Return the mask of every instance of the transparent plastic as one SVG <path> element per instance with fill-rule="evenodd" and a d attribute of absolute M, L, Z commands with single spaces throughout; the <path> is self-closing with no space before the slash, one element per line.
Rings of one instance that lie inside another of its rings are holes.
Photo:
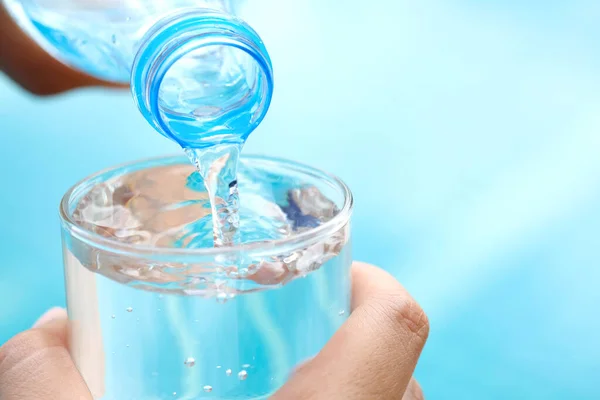
<path fill-rule="evenodd" d="M 68 65 L 104 80 L 123 83 L 129 83 L 132 64 L 145 35 L 156 23 L 166 15 L 187 8 L 198 8 L 211 9 L 235 16 L 240 1 L 218 0 L 4 0 L 5 6 L 19 24 L 42 46 L 51 54 Z"/>
<path fill-rule="evenodd" d="M 216 141 L 233 141 L 242 142 L 263 119 L 270 104 L 273 88 L 272 64 L 267 51 L 259 35 L 239 16 L 241 1 L 217 0 L 4 0 L 4 5 L 21 27 L 51 54 L 68 65 L 104 80 L 125 84 L 129 83 L 135 100 L 147 121 L 162 134 L 176 141 L 184 147 L 200 148 Z"/>

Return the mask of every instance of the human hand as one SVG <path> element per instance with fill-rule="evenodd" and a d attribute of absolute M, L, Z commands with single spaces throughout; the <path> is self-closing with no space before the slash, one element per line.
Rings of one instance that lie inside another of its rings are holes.
<path fill-rule="evenodd" d="M 33 328 L 17 335 L 0 347 L 0 400 L 92 400 L 92 397 L 83 379 L 77 370 L 67 350 L 68 326 L 68 320 L 65 310 L 58 308 L 53 308 L 47 312 L 35 323 Z"/>
<path fill-rule="evenodd" d="M 37 95 L 48 95 L 55 94 L 80 87 L 91 86 L 117 86 L 110 83 L 104 82 L 71 68 L 59 62 L 41 48 L 24 32 L 18 26 L 12 19 L 4 7 L 0 3 L 0 72 L 6 73 L 9 77 L 26 90 Z"/>
<path fill-rule="evenodd" d="M 356 262 L 352 269 L 353 289 L 352 303 L 353 310 L 348 320 L 316 357 L 299 367 L 285 386 L 273 396 L 271 400 L 393 400 L 420 400 L 424 397 L 412 374 L 428 335 L 428 321 L 421 308 L 392 276 L 378 268 Z M 67 316 L 63 309 L 51 309 L 29 330 L 17 335 L 0 348 L 0 400 L 92 400 L 92 396 L 70 357 L 67 348 Z"/>
<path fill-rule="evenodd" d="M 361 263 L 354 263 L 352 269 L 352 313 L 348 319 L 316 357 L 301 366 L 286 384 L 271 400 L 343 400 L 424 400 L 421 389 L 412 375 L 429 333 L 428 319 L 422 309 L 404 288 L 390 274 L 376 267 Z"/>

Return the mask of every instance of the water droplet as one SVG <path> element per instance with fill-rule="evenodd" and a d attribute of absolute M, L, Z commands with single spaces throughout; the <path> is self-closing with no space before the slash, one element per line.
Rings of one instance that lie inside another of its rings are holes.
<path fill-rule="evenodd" d="M 245 369 L 250 368 L 250 364 L 243 364 L 242 367 L 243 368 Z"/>
<path fill-rule="evenodd" d="M 204 392 L 211 393 L 213 389 L 212 386 L 208 385 L 205 385 L 203 388 Z"/>
<path fill-rule="evenodd" d="M 227 376 L 231 376 L 232 375 L 232 371 L 231 369 L 227 369 L 225 373 L 226 373 Z"/>
<path fill-rule="evenodd" d="M 133 310 L 133 308 L 131 307 L 129 307 L 127 308 L 126 309 L 127 312 L 132 312 Z"/>
<path fill-rule="evenodd" d="M 184 362 L 185 365 L 189 367 L 193 367 L 195 364 L 195 359 L 192 357 L 188 357 Z"/>
<path fill-rule="evenodd" d="M 161 312 L 161 309 L 159 308 L 156 310 L 159 312 Z"/>
<path fill-rule="evenodd" d="M 343 316 L 345 314 L 345 310 L 340 310 L 338 313 L 339 316 Z"/>
<path fill-rule="evenodd" d="M 225 303 L 227 300 L 227 294 L 223 292 L 221 292 L 217 294 L 217 302 L 220 303 Z"/>
<path fill-rule="evenodd" d="M 126 344 L 126 348 L 129 348 L 131 346 L 128 344 Z"/>
<path fill-rule="evenodd" d="M 243 370 L 242 370 L 238 373 L 238 377 L 240 380 L 244 380 L 246 379 L 248 374 L 247 375 L 247 371 Z"/>
<path fill-rule="evenodd" d="M 111 42 L 114 44 L 116 44 L 117 40 L 116 36 L 114 33 L 111 37 Z"/>
<path fill-rule="evenodd" d="M 217 365 L 216 367 L 217 369 L 221 369 L 223 367 L 221 365 Z"/>
<path fill-rule="evenodd" d="M 126 21 L 130 21 L 131 19 L 131 18 L 129 15 L 127 18 L 126 16 Z"/>
<path fill-rule="evenodd" d="M 113 314 L 112 316 L 111 314 L 111 318 L 114 319 L 117 317 Z"/>
<path fill-rule="evenodd" d="M 173 392 L 173 396 L 176 396 L 177 394 L 177 392 Z"/>

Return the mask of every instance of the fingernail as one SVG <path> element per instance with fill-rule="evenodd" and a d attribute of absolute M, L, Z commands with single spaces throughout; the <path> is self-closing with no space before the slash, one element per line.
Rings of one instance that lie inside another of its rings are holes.
<path fill-rule="evenodd" d="M 66 317 L 66 312 L 63 308 L 57 307 L 53 307 L 47 311 L 34 323 L 33 328 L 37 328 L 50 322 L 56 320 Z"/>

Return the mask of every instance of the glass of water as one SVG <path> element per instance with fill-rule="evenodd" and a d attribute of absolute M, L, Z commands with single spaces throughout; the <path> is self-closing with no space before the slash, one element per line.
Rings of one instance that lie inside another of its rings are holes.
<path fill-rule="evenodd" d="M 202 181 L 186 157 L 170 157 L 147 160 L 102 171 L 78 183 L 65 194 L 60 207 L 70 332 L 70 352 L 95 399 L 111 400 L 196 399 L 266 399 L 285 383 L 295 366 L 316 354 L 345 320 L 349 312 L 351 251 L 350 238 L 351 193 L 341 180 L 319 170 L 290 161 L 266 157 L 251 156 L 241 158 L 238 175 L 241 243 L 231 247 L 214 247 L 210 204 Z"/>

